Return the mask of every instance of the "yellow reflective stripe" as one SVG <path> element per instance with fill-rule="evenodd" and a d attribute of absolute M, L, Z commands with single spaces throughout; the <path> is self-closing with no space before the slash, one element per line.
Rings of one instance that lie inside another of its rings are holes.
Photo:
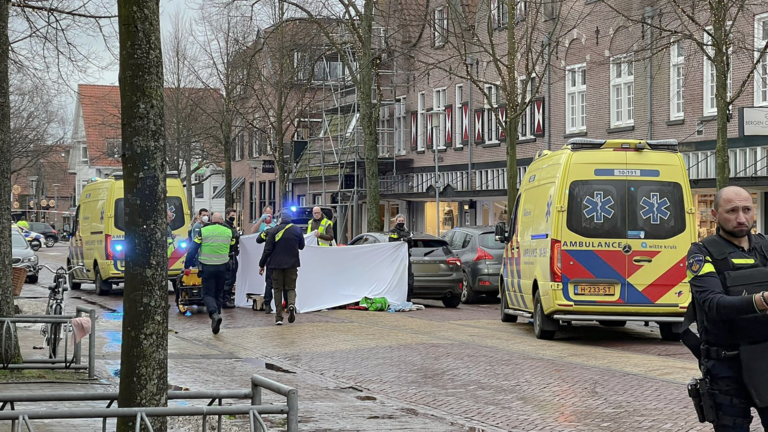
<path fill-rule="evenodd" d="M 294 225 L 292 224 L 288 224 L 285 228 L 278 233 L 275 238 L 275 241 L 279 241 L 285 231 L 292 226 Z"/>
<path fill-rule="evenodd" d="M 688 281 L 694 277 L 704 275 L 710 273 L 715 273 L 715 269 L 713 265 L 711 263 L 707 262 L 706 262 L 698 273 L 694 275 L 689 269 L 687 273 L 688 279 L 687 277 Z"/>
<path fill-rule="evenodd" d="M 732 259 L 732 262 L 735 264 L 754 264 L 755 262 L 755 260 L 750 258 L 746 258 L 742 259 Z"/>
<path fill-rule="evenodd" d="M 399 237 L 398 234 L 391 234 L 390 237 L 393 238 L 397 238 Z"/>
<path fill-rule="evenodd" d="M 198 236 L 196 238 L 195 236 L 194 242 L 198 244 L 201 244 L 202 242 L 202 238 Z"/>

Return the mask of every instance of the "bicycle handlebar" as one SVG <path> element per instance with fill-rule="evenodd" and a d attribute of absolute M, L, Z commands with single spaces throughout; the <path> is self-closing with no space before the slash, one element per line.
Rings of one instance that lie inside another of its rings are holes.
<path fill-rule="evenodd" d="M 63 270 L 62 274 L 69 274 L 78 269 L 83 270 L 87 273 L 89 273 L 89 270 L 83 266 L 75 266 L 73 267 L 69 270 L 68 271 L 63 268 L 65 267 L 59 267 L 59 268 L 55 270 L 45 264 L 41 264 L 37 266 L 39 270 L 44 268 L 51 272 L 55 274 L 59 273 L 59 270 Z"/>

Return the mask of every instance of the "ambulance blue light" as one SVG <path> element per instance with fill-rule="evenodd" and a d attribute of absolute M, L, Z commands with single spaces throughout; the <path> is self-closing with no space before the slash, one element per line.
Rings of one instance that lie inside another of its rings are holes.
<path fill-rule="evenodd" d="M 179 243 L 180 248 L 185 249 L 186 249 L 188 245 L 186 244 L 188 243 L 183 241 Z"/>
<path fill-rule="evenodd" d="M 297 208 L 296 206 L 290 206 L 290 210 L 294 212 L 298 209 Z"/>

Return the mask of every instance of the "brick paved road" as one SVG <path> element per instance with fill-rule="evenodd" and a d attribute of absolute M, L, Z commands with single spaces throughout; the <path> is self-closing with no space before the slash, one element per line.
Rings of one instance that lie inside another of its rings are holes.
<path fill-rule="evenodd" d="M 213 337 L 206 314 L 184 317 L 171 308 L 169 343 L 169 384 L 194 389 L 229 389 L 246 387 L 251 374 L 259 374 L 300 389 L 301 430 L 312 431 L 505 431 L 702 431 L 711 429 L 697 423 L 685 391 L 685 384 L 698 370 L 682 345 L 660 341 L 656 326 L 630 325 L 622 329 L 582 325 L 565 329 L 555 341 L 536 341 L 529 323 L 505 324 L 498 321 L 497 304 L 462 306 L 455 310 L 443 308 L 436 303 L 429 302 L 426 311 L 397 314 L 337 310 L 297 316 L 297 324 L 273 327 L 273 317 L 243 309 L 226 311 L 222 333 Z M 99 326 L 99 384 L 45 384 L 0 384 L 0 392 L 74 390 L 115 388 L 121 338 L 121 296 L 96 297 L 90 285 L 70 294 L 68 309 L 78 304 L 90 304 L 102 310 Z M 88 427 L 59 422 L 37 430 L 99 430 L 97 422 Z M 226 421 L 224 430 L 247 430 L 244 419 Z M 173 430 L 193 430 L 194 420 L 171 421 Z M 43 289 L 27 286 L 24 293 L 26 297 L 42 296 Z M 34 308 L 39 299 L 29 298 L 21 301 L 24 308 Z M 284 424 L 275 416 L 269 422 L 279 430 Z M 268 396 L 264 400 L 277 403 L 278 397 Z M 37 343 L 29 328 L 29 343 Z"/>

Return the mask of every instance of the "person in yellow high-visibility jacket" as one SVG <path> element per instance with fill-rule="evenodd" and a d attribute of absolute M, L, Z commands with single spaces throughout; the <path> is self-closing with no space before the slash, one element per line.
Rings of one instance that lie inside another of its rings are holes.
<path fill-rule="evenodd" d="M 318 246 L 331 246 L 334 240 L 333 229 L 333 223 L 325 217 L 320 207 L 314 207 L 312 212 L 313 214 L 313 220 L 308 223 L 306 234 L 314 234 L 318 241 Z"/>

